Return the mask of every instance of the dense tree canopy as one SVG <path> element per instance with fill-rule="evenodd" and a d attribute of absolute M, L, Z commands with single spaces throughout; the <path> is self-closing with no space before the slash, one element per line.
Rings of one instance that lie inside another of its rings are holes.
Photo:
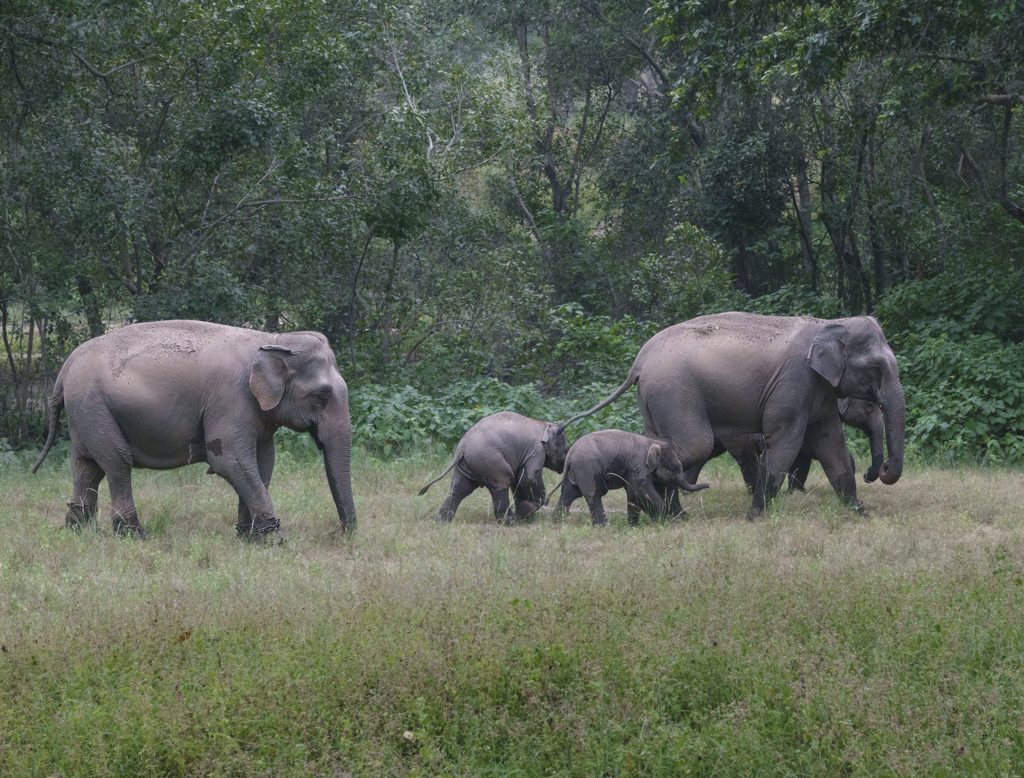
<path fill-rule="evenodd" d="M 461 380 L 479 395 L 483 380 L 536 388 L 568 400 L 594 382 L 617 380 L 645 338 L 662 326 L 705 312 L 733 309 L 832 316 L 872 312 L 883 322 L 908 377 L 911 436 L 923 450 L 1009 458 L 1024 456 L 1020 345 L 1024 338 L 1024 8 L 1012 0 L 785 2 L 702 0 L 439 0 L 407 3 L 270 0 L 244 3 L 142 0 L 8 0 L 0 11 L 0 309 L 4 347 L 1 434 L 30 446 L 45 421 L 45 399 L 62 358 L 78 343 L 121 321 L 189 317 L 271 329 L 315 328 L 331 337 L 345 375 L 375 398 L 399 396 L 394 386 L 437 397 Z"/>

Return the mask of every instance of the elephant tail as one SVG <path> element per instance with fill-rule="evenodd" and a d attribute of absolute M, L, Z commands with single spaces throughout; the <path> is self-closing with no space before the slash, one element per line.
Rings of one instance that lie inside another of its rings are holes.
<path fill-rule="evenodd" d="M 55 440 L 59 424 L 60 416 L 64 408 L 64 378 L 62 370 L 55 383 L 52 395 L 49 400 L 49 406 L 50 414 L 48 435 L 42 451 L 32 468 L 32 474 L 37 471 L 47 456 Z"/>
<path fill-rule="evenodd" d="M 600 402 L 588 411 L 575 415 L 561 425 L 562 430 L 577 420 L 591 416 L 617 400 L 632 386 L 637 383 L 639 375 L 639 369 L 635 361 L 626 379 L 610 396 Z"/>
<path fill-rule="evenodd" d="M 457 450 L 450 464 L 438 477 L 434 479 L 421 489 L 418 494 L 420 496 L 424 495 L 432 485 L 443 478 L 457 465 L 458 461 L 462 458 L 463 454 L 461 450 Z"/>

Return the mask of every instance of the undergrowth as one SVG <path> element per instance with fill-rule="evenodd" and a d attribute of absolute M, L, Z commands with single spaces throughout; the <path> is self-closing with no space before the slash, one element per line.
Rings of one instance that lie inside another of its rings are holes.
<path fill-rule="evenodd" d="M 66 465 L 47 465 L 35 478 L 12 466 L 0 473 L 0 591 L 0 774 L 25 776 L 666 775 L 1004 775 L 1014 773 L 1024 756 L 1021 673 L 1024 669 L 1024 500 L 1020 472 L 994 469 L 909 468 L 897 486 L 861 486 L 869 515 L 848 513 L 815 469 L 806 492 L 781 497 L 757 523 L 741 518 L 749 500 L 735 467 L 720 459 L 705 474 L 713 488 L 687 498 L 688 520 L 628 528 L 621 491 L 609 494 L 610 527 L 592 528 L 583 509 L 557 523 L 547 511 L 530 524 L 506 528 L 493 521 L 485 492 L 467 498 L 451 526 L 432 522 L 444 484 L 422 498 L 415 493 L 446 461 L 423 453 L 398 462 L 361 454 L 354 459 L 359 530 L 351 539 L 340 532 L 322 468 L 283 451 L 271 488 L 289 542 L 272 548 L 243 545 L 233 538 L 234 493 L 200 466 L 161 474 L 136 471 L 135 494 L 149 542 L 114 538 L 105 512 L 97 526 L 77 534 L 60 528 L 70 478 Z"/>

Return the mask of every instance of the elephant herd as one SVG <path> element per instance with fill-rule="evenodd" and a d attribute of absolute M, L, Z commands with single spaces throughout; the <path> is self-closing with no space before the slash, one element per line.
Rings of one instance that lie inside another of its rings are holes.
<path fill-rule="evenodd" d="M 597 525 L 606 521 L 601 499 L 611 489 L 626 488 L 629 523 L 637 523 L 641 509 L 655 517 L 681 514 L 678 492 L 708 488 L 695 483 L 705 462 L 727 451 L 736 458 L 753 499 L 746 517 L 757 518 L 789 477 L 791 489 L 802 484 L 812 460 L 819 461 L 834 490 L 847 505 L 859 507 L 853 463 L 842 426 L 844 422 L 868 432 L 873 460 L 864 480 L 894 484 L 902 474 L 906 408 L 895 357 L 878 323 L 871 316 L 828 320 L 731 312 L 699 317 L 661 330 L 642 346 L 624 382 L 605 401 L 559 425 L 504 411 L 482 419 L 458 443 L 450 466 L 419 493 L 454 470 L 438 519 L 450 522 L 462 500 L 479 486 L 489 489 L 496 517 L 523 519 L 547 502 L 542 468 L 562 474 L 558 512 L 583 496 Z M 323 453 L 328 482 L 344 530 L 356 527 L 350 474 L 351 438 L 347 388 L 325 336 L 314 332 L 273 334 L 197 321 L 166 321 L 130 325 L 84 343 L 69 356 L 58 376 L 50 402 L 50 429 L 34 473 L 54 443 L 62 409 L 68 416 L 74 493 L 64 523 L 75 528 L 96 518 L 98 483 L 107 476 L 115 531 L 144 537 L 131 494 L 132 468 L 167 469 L 202 461 L 231 484 L 239 496 L 237 532 L 244 539 L 264 538 L 280 529 L 268 491 L 274 465 L 274 434 L 281 426 L 310 433 Z M 645 435 L 609 429 L 584 435 L 569 448 L 565 427 L 613 403 L 635 384 Z"/>

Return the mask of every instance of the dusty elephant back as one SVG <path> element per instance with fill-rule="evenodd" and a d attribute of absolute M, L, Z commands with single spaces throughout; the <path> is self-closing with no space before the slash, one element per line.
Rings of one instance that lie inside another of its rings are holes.
<path fill-rule="evenodd" d="M 774 317 L 735 313 L 704 316 L 672 326 L 658 333 L 645 344 L 637 358 L 638 403 L 645 422 L 645 431 L 649 436 L 674 438 L 673 431 L 657 422 L 671 415 L 673 406 L 688 406 L 723 436 L 760 432 L 762 409 L 783 374 L 807 377 L 802 364 L 814 332 L 821 324 L 818 320 L 795 317 Z"/>
<path fill-rule="evenodd" d="M 466 477 L 476 479 L 491 486 L 504 488 L 510 484 L 504 482 L 516 476 L 530 459 L 539 456 L 543 461 L 543 449 L 541 439 L 546 423 L 509 411 L 504 411 L 483 418 L 468 430 L 457 445 L 455 468 Z M 501 473 L 497 479 L 492 475 Z"/>

